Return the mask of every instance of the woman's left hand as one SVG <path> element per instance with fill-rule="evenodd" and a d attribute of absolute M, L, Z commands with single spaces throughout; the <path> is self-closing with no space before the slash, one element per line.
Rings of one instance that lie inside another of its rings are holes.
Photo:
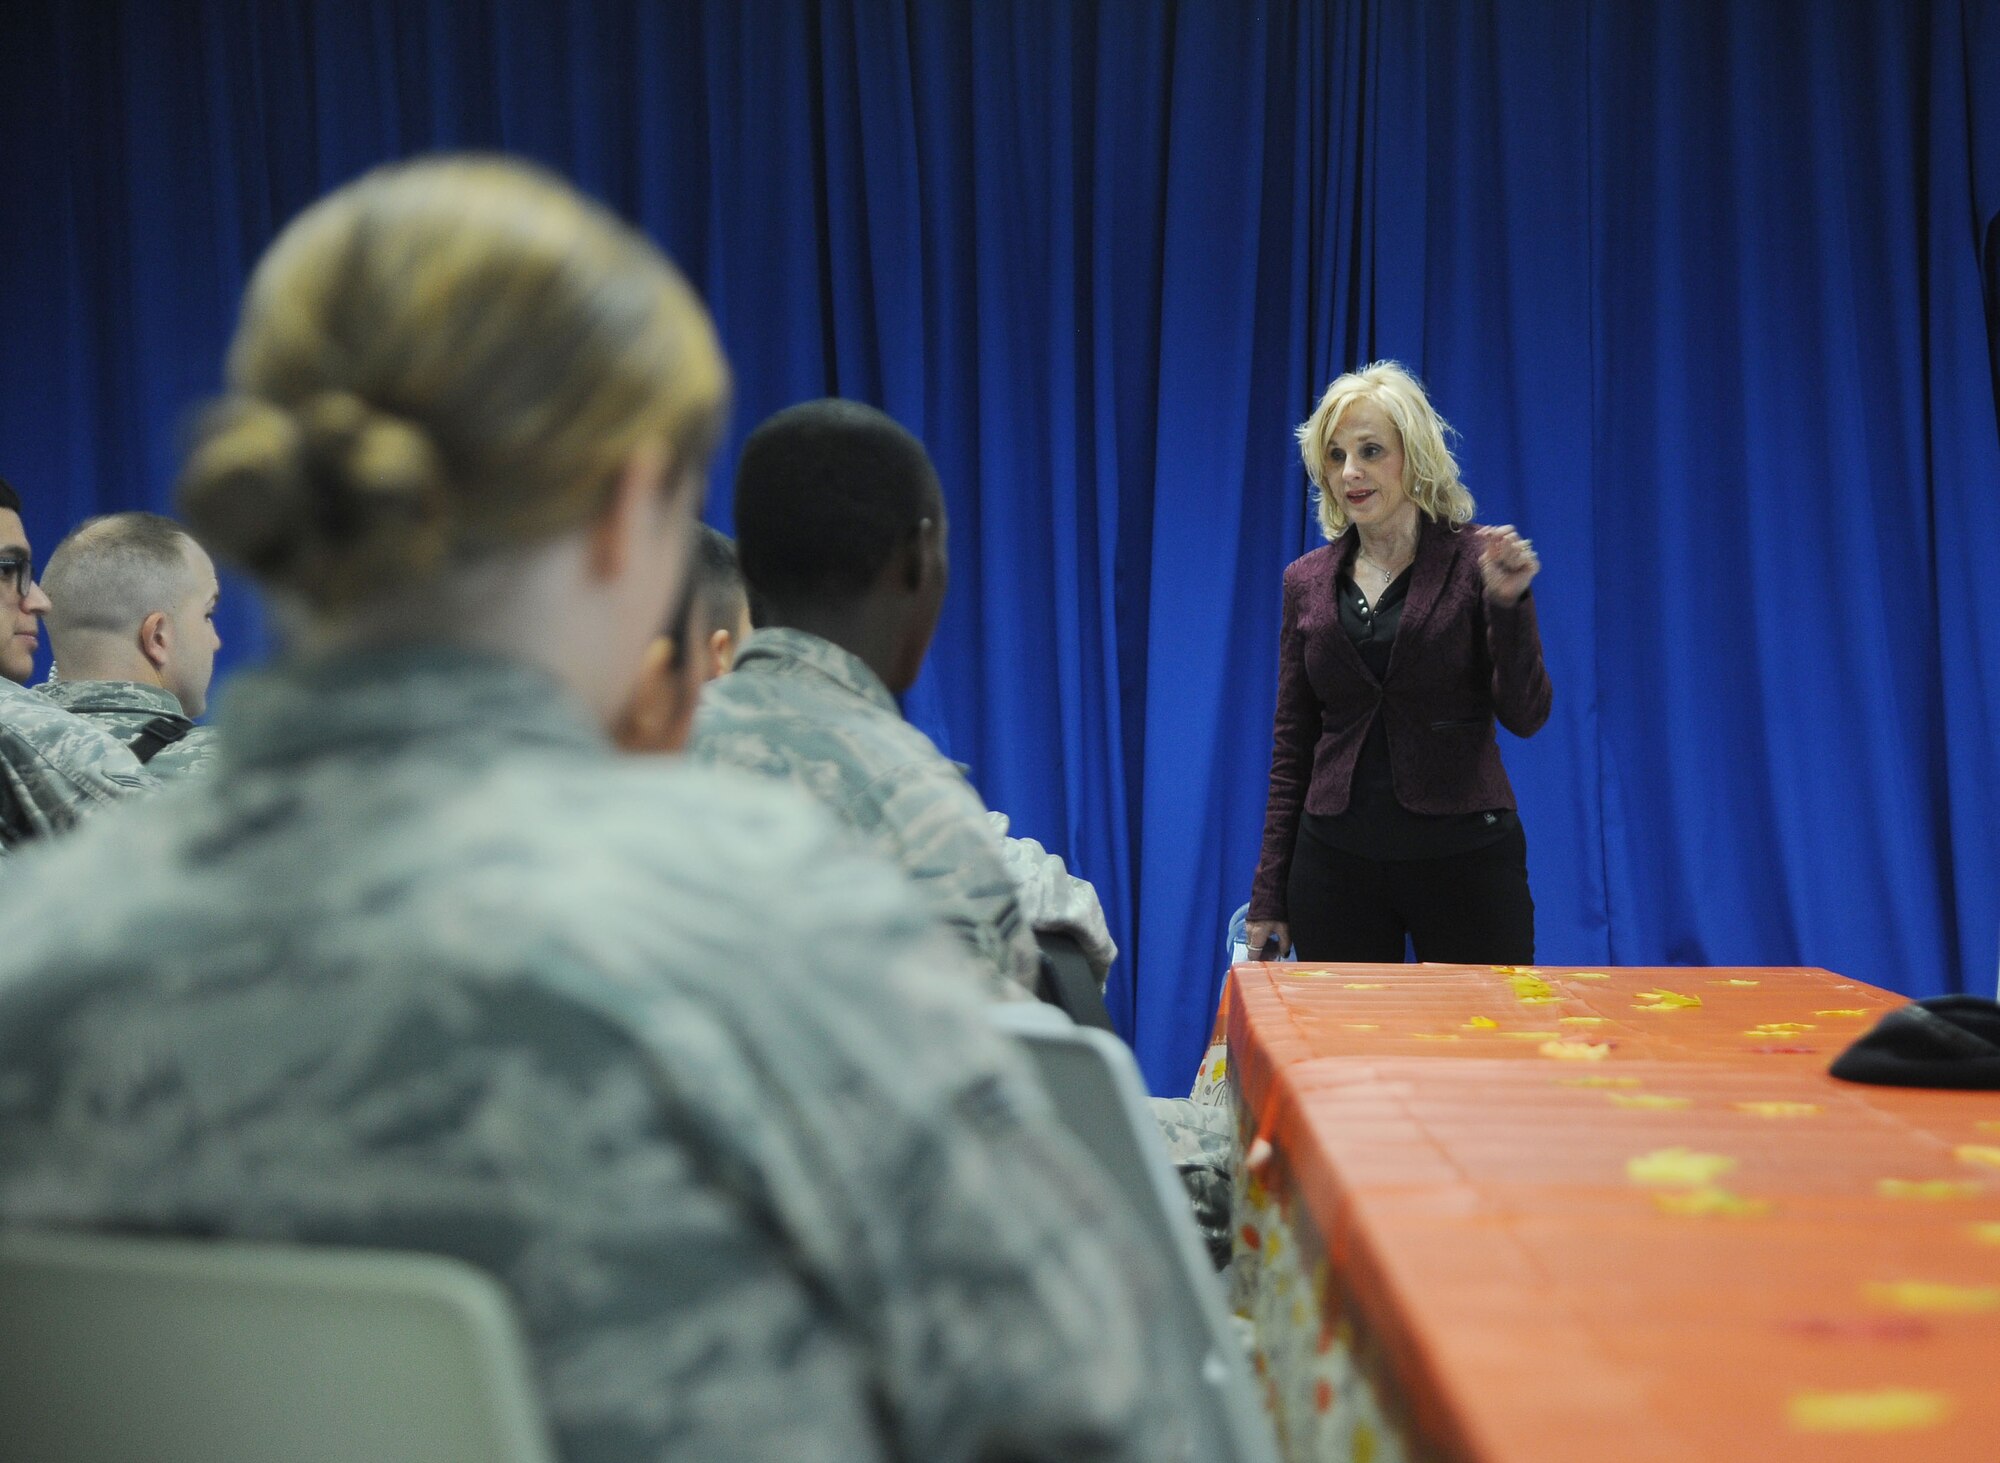
<path fill-rule="evenodd" d="M 1486 599 L 1502 607 L 1511 607 L 1517 604 L 1540 569 L 1540 560 L 1534 552 L 1530 541 L 1520 536 L 1511 525 L 1485 528 L 1480 553 L 1480 566 Z"/>

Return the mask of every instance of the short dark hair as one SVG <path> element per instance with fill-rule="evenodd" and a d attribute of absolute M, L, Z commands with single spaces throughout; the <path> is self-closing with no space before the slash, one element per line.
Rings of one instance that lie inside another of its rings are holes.
<path fill-rule="evenodd" d="M 22 510 L 22 503 L 17 492 L 6 479 L 0 477 L 0 510 L 11 511 L 19 514 Z"/>
<path fill-rule="evenodd" d="M 773 610 L 792 604 L 844 602 L 863 594 L 923 520 L 940 516 L 942 496 L 936 471 L 921 442 L 886 414 L 860 402 L 824 398 L 787 408 L 762 423 L 747 439 L 736 471 L 734 510 L 742 572 L 754 596 Z"/>
<path fill-rule="evenodd" d="M 730 538 L 705 523 L 700 525 L 690 573 L 693 592 L 703 603 L 710 629 L 734 628 L 740 614 L 748 609 L 748 592 L 735 545 Z"/>

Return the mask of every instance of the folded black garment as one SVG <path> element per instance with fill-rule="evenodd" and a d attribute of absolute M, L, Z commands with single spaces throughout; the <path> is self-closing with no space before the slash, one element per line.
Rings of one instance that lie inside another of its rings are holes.
<path fill-rule="evenodd" d="M 1835 1060 L 1829 1070 L 1834 1077 L 1855 1082 L 1913 1087 L 2000 1090 L 2000 1002 L 1972 996 L 1950 995 L 1915 1002 L 1890 1012 Z"/>

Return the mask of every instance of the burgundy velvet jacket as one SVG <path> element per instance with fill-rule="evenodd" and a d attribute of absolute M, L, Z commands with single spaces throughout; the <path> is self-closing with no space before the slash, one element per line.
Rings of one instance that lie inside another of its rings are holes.
<path fill-rule="evenodd" d="M 1347 808 L 1356 760 L 1375 717 L 1385 717 L 1393 787 L 1400 803 L 1414 813 L 1444 815 L 1516 807 L 1495 739 L 1494 720 L 1523 738 L 1536 732 L 1548 719 L 1553 693 L 1544 667 L 1532 592 L 1508 610 L 1487 603 L 1479 566 L 1480 529 L 1475 525 L 1455 528 L 1424 518 L 1411 579 L 1385 678 L 1378 683 L 1341 627 L 1335 583 L 1356 550 L 1355 529 L 1289 565 L 1284 575 L 1279 681 L 1268 799 L 1261 854 L 1250 902 L 1250 919 L 1286 919 L 1286 887 L 1302 809 L 1316 815 L 1335 816 Z"/>

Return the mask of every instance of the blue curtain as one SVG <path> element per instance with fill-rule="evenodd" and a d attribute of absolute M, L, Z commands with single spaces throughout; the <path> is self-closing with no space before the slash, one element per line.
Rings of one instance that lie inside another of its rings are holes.
<path fill-rule="evenodd" d="M 244 273 L 284 218 L 371 163 L 431 148 L 498 147 L 546 160 L 648 227 L 679 258 L 713 305 L 740 380 L 736 434 L 787 402 L 832 391 L 881 403 L 932 445 L 953 511 L 954 588 L 930 668 L 909 706 L 1004 811 L 1098 883 L 1123 950 L 1110 1001 L 1160 1091 L 1184 1088 L 1214 1008 L 1224 918 L 1247 894 L 1265 791 L 1280 570 L 1316 540 L 1289 432 L 1332 374 L 1378 355 L 1409 362 L 1463 433 L 1463 464 L 1486 521 L 1522 525 L 1547 564 L 1537 592 L 1557 703 L 1548 729 L 1506 749 L 1529 833 L 1542 956 L 1552 962 L 1811 962 L 1917 994 L 1992 986 L 2000 908 L 1993 766 L 2000 760 L 2000 531 L 2000 19 L 1989 0 L 1612 0 L 1043 3 L 159 0 L 11 4 L 0 27 L 0 470 L 25 492 L 38 545 L 87 512 L 166 503 L 184 411 L 211 390 Z M 224 613 L 230 664 L 259 652 L 261 623 L 243 593 Z M 710 515 L 728 526 L 726 451 Z"/>

